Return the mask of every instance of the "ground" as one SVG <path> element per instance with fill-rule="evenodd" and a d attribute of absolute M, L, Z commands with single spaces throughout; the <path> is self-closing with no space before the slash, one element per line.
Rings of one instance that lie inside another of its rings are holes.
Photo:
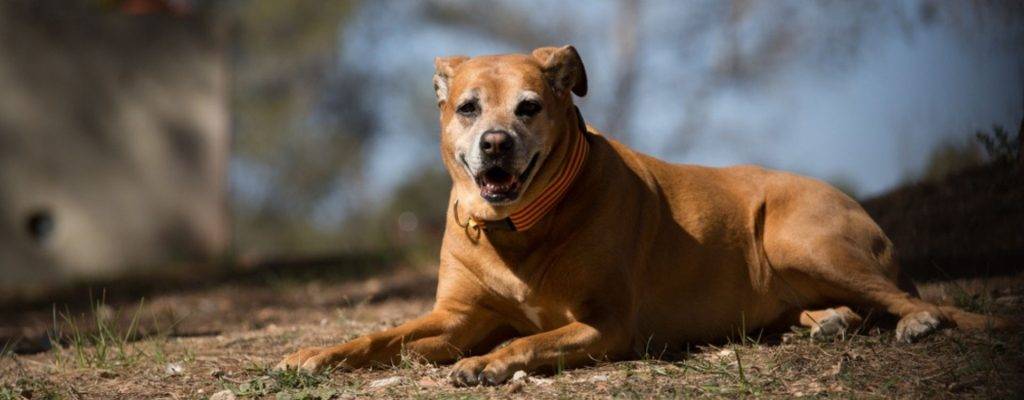
<path fill-rule="evenodd" d="M 882 324 L 825 342 L 813 341 L 805 330 L 734 339 L 717 345 L 698 345 L 682 355 L 652 354 L 638 361 L 608 362 L 549 375 L 536 375 L 497 387 L 455 388 L 446 381 L 449 366 L 433 366 L 407 356 L 400 364 L 381 369 L 311 374 L 274 372 L 269 369 L 286 354 L 301 347 L 332 344 L 397 324 L 429 310 L 436 278 L 429 269 L 397 268 L 380 275 L 350 279 L 246 279 L 193 289 L 150 293 L 144 302 L 96 303 L 84 311 L 28 310 L 3 326 L 19 325 L 29 338 L 34 329 L 43 329 L 48 337 L 64 337 L 57 347 L 33 354 L 7 354 L 0 359 L 0 398 L 176 398 L 229 398 L 227 391 L 239 398 L 506 398 L 794 397 L 1005 398 L 1017 396 L 1024 390 L 1024 340 L 1018 332 L 974 333 L 946 330 L 911 346 L 894 343 L 893 329 Z M 1016 277 L 950 281 L 921 285 L 922 295 L 932 300 L 1018 319 L 1024 315 L 1024 274 Z"/>

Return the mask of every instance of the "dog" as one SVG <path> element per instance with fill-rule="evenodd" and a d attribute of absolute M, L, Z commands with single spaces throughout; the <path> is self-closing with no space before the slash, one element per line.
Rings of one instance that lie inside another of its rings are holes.
<path fill-rule="evenodd" d="M 584 64 L 574 47 L 541 47 L 528 54 L 436 58 L 433 80 L 440 113 L 440 151 L 453 182 L 441 252 L 435 306 L 426 316 L 336 346 L 302 349 L 286 357 L 277 367 L 310 370 L 390 365 L 407 351 L 432 362 L 455 362 L 450 377 L 456 385 L 500 384 L 520 370 L 530 372 L 636 357 L 646 349 L 677 350 L 685 343 L 713 341 L 749 331 L 799 324 L 810 328 L 812 337 L 829 338 L 861 323 L 864 311 L 890 314 L 899 318 L 894 332 L 898 342 L 913 342 L 944 326 L 972 329 L 1007 326 L 1007 321 L 923 301 L 895 263 L 893 244 L 857 202 L 829 185 L 810 178 L 753 166 L 715 168 L 667 163 L 634 151 L 586 125 L 572 98 L 588 93 Z"/>

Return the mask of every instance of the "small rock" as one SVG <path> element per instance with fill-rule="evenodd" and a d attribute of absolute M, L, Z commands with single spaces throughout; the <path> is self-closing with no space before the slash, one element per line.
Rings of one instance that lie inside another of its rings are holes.
<path fill-rule="evenodd" d="M 229 390 L 224 390 L 217 392 L 210 396 L 208 400 L 235 400 L 236 398 L 235 394 Z"/>
<path fill-rule="evenodd" d="M 168 363 L 165 367 L 165 372 L 169 375 L 176 376 L 182 373 L 184 369 L 182 365 L 177 363 Z"/>
<path fill-rule="evenodd" d="M 593 376 L 588 379 L 589 382 L 607 382 L 609 379 L 608 375 L 601 374 L 603 375 L 597 375 Z"/>
<path fill-rule="evenodd" d="M 374 389 L 384 388 L 393 386 L 397 385 L 401 383 L 403 379 L 399 376 L 392 377 L 386 378 L 373 381 L 369 384 L 369 388 Z"/>
<path fill-rule="evenodd" d="M 512 382 L 524 381 L 528 378 L 528 374 L 524 371 L 523 370 L 519 370 L 514 373 L 511 379 Z"/>

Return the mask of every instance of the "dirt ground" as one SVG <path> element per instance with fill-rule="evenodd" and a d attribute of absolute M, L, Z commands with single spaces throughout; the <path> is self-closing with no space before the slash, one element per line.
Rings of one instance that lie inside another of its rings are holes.
<path fill-rule="evenodd" d="M 194 289 L 151 293 L 145 300 L 103 303 L 84 309 L 37 308 L 0 320 L 0 330 L 19 330 L 26 341 L 57 337 L 63 338 L 48 351 L 15 355 L 12 350 L 29 348 L 8 342 L 0 362 L 0 398 L 65 399 L 122 398 L 221 399 L 234 398 L 324 399 L 333 398 L 662 398 L 666 397 L 987 398 L 1012 398 L 1024 393 L 1024 338 L 1018 332 L 974 333 L 945 330 L 913 345 L 894 344 L 892 327 L 879 324 L 828 342 L 813 342 L 804 330 L 734 339 L 723 344 L 694 346 L 688 354 L 667 356 L 655 354 L 638 361 L 608 362 L 549 375 L 532 376 L 498 387 L 455 388 L 446 381 L 448 366 L 433 366 L 409 357 L 398 365 L 382 369 L 310 374 L 273 372 L 269 369 L 284 355 L 301 347 L 331 344 L 395 325 L 430 309 L 436 279 L 430 269 L 403 268 L 379 276 L 354 279 L 264 279 L 230 282 Z M 1021 320 L 1024 315 L 1024 277 L 930 283 L 921 287 L 923 296 L 938 301 Z"/>

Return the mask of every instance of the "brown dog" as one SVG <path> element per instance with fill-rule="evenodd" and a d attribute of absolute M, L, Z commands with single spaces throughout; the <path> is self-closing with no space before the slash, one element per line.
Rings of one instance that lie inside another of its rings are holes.
<path fill-rule="evenodd" d="M 1005 324 L 999 320 L 921 301 L 910 283 L 900 277 L 889 239 L 855 201 L 818 180 L 747 166 L 718 169 L 666 163 L 633 151 L 585 126 L 571 97 L 587 93 L 587 80 L 582 62 L 573 46 L 537 49 L 530 55 L 438 58 L 434 80 L 440 111 L 442 157 L 453 181 L 440 265 L 436 304 L 433 312 L 397 327 L 332 347 L 303 349 L 285 358 L 277 367 L 314 370 L 330 366 L 353 367 L 394 363 L 403 349 L 435 362 L 458 361 L 451 374 L 457 384 L 502 383 L 516 371 L 578 365 L 600 359 L 620 359 L 638 355 L 646 349 L 670 349 L 687 342 L 716 340 L 741 331 L 799 323 L 811 328 L 813 336 L 833 336 L 861 320 L 848 306 L 898 315 L 897 340 L 910 343 L 943 325 L 974 329 Z"/>

